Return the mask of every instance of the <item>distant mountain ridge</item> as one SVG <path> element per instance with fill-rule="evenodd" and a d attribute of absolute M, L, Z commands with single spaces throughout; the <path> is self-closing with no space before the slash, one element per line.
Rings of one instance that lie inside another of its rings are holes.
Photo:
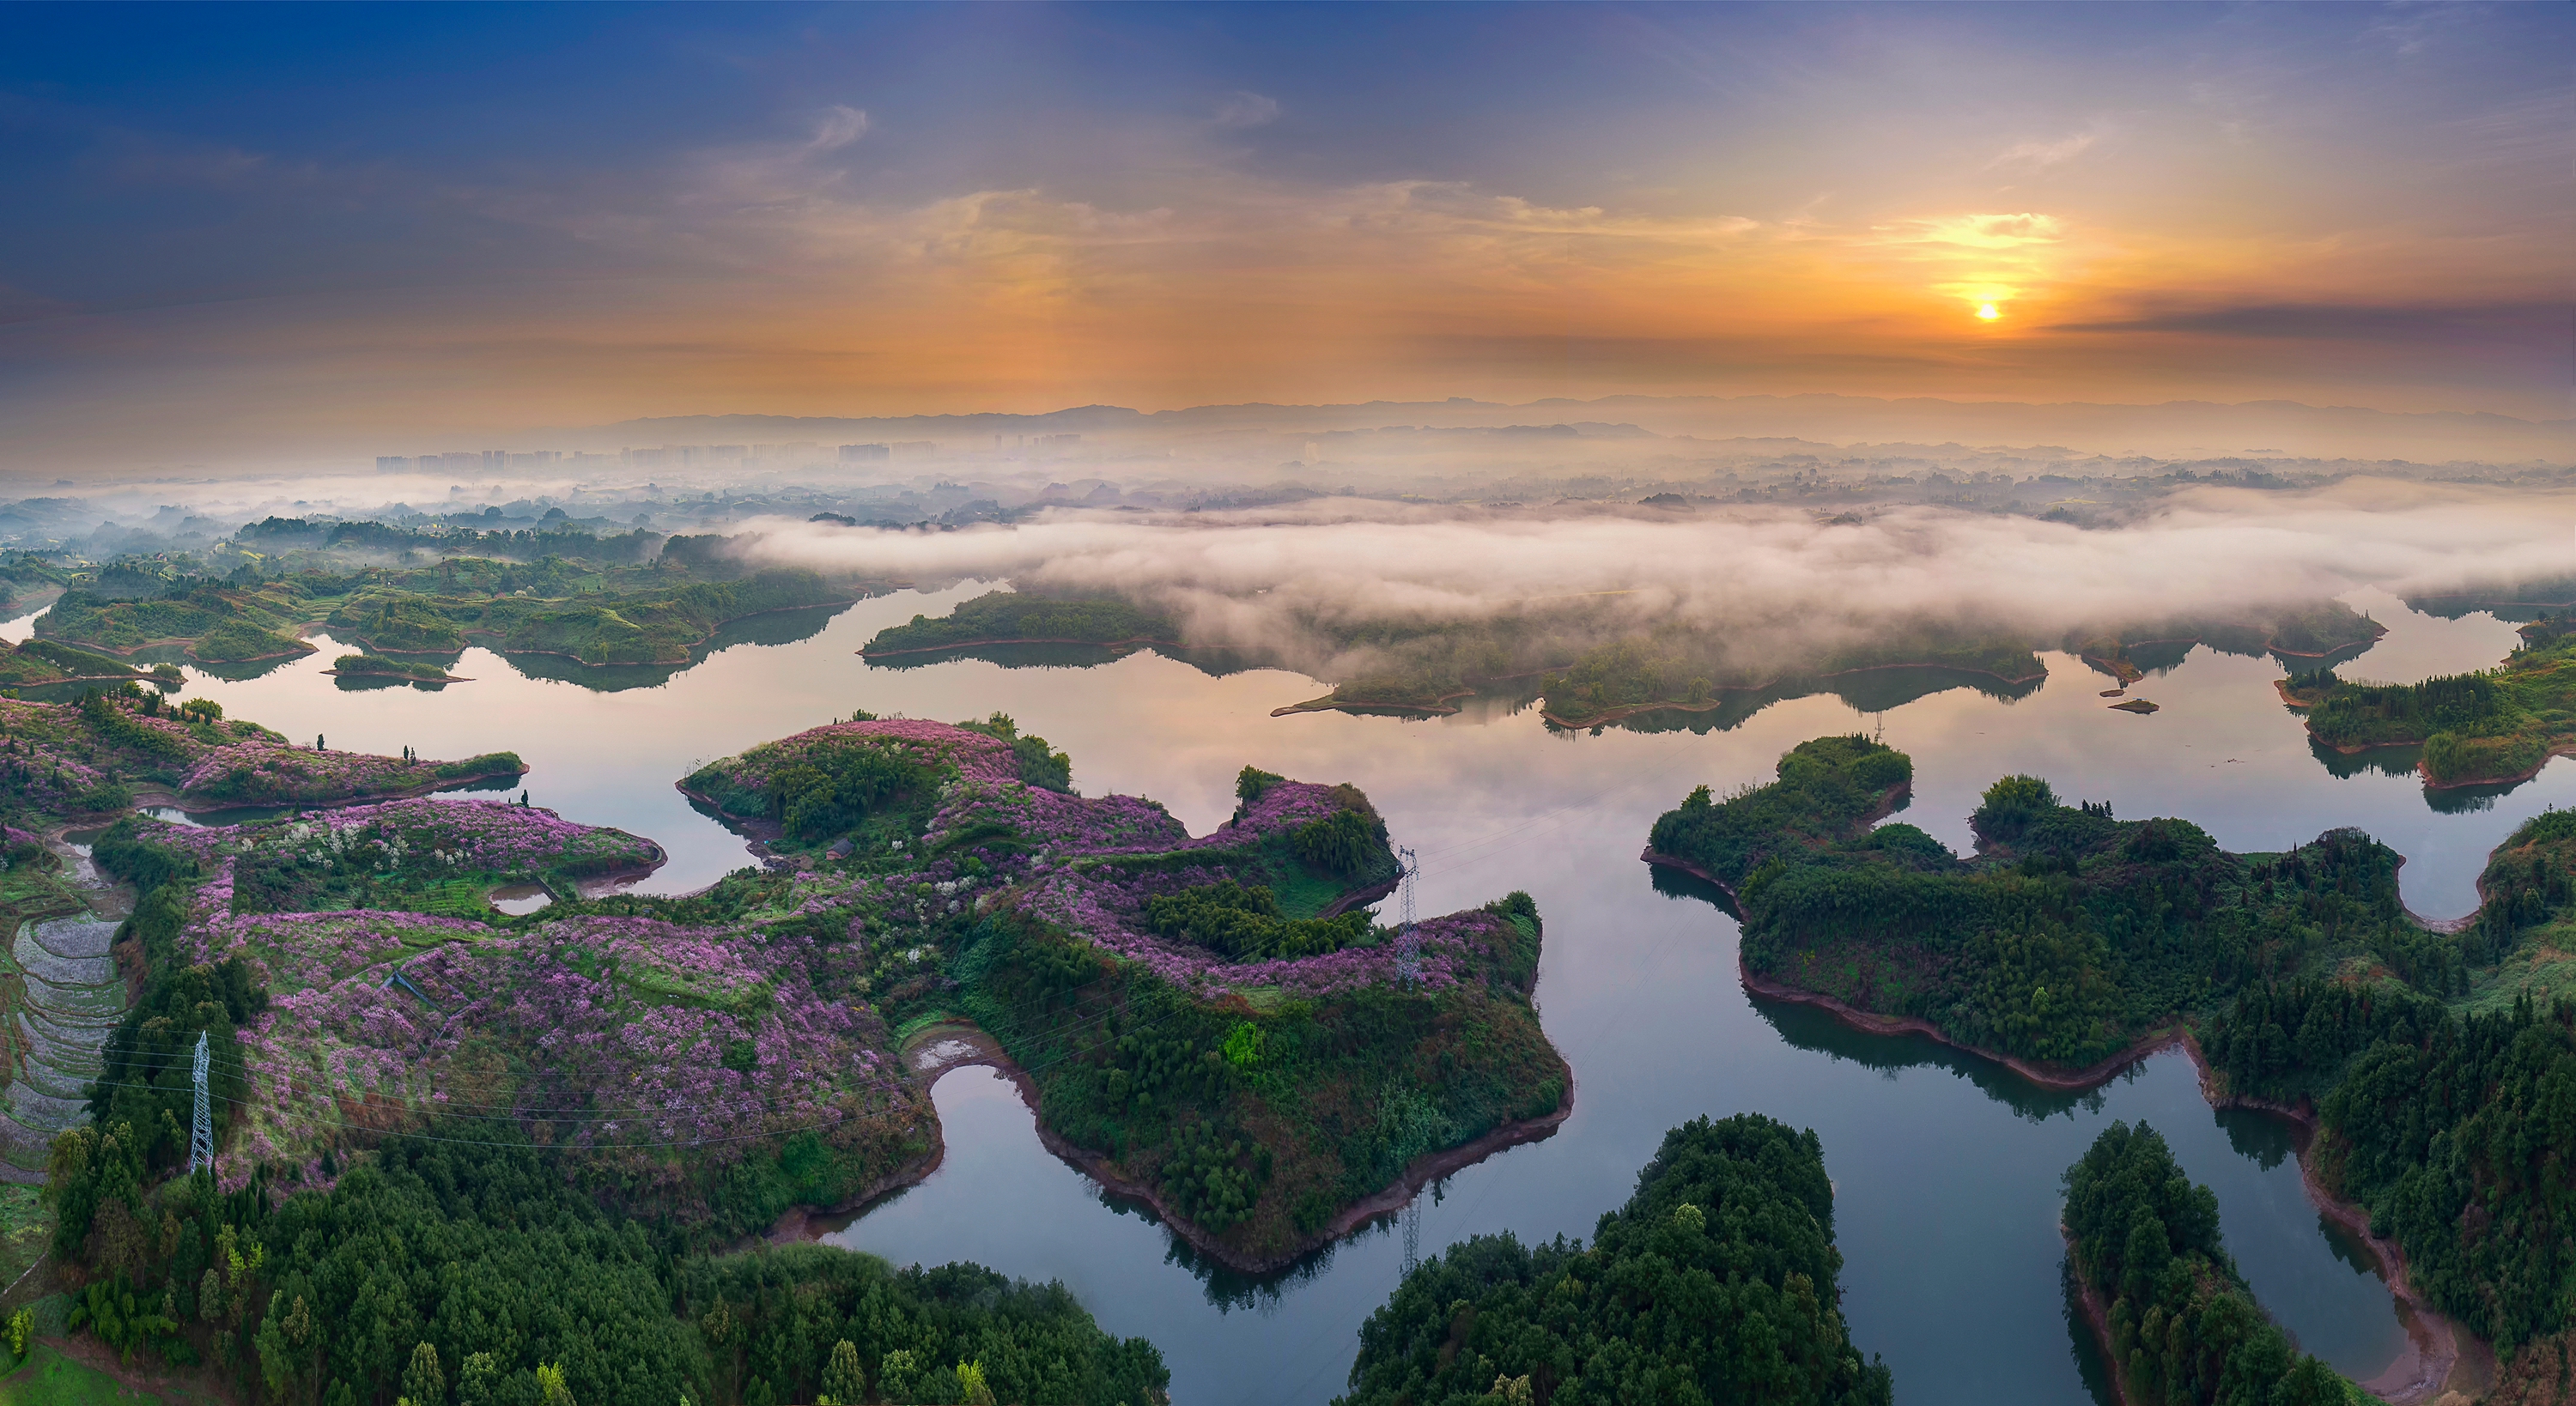
<path fill-rule="evenodd" d="M 1554 398 L 1512 403 L 1465 398 L 1319 405 L 1229 404 L 1151 411 L 1095 404 L 1038 413 L 984 412 L 910 416 L 828 417 L 736 414 L 653 417 L 551 432 L 632 443 L 799 439 L 888 440 L 926 438 L 965 448 L 962 436 L 1076 433 L 1184 440 L 1389 428 L 1548 429 L 1580 418 L 1603 430 L 1637 429 L 1664 437 L 1801 439 L 1840 446 L 1877 442 L 2064 447 L 2079 453 L 2171 457 L 2251 454 L 2385 460 L 2576 463 L 2576 418 L 2530 420 L 2486 412 L 2399 412 L 2274 400 L 2227 404 L 2195 400 L 2140 404 L 1895 399 L 1819 393 L 1793 396 L 1612 396 L 1589 400 Z"/>

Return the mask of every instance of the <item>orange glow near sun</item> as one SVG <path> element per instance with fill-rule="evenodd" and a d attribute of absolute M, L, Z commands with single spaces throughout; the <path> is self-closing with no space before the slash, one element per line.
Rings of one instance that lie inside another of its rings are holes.
<path fill-rule="evenodd" d="M 1996 305 L 1992 303 L 1985 303 L 1979 306 L 1976 315 L 1980 320 L 1992 322 L 1999 319 L 2001 315 Z"/>

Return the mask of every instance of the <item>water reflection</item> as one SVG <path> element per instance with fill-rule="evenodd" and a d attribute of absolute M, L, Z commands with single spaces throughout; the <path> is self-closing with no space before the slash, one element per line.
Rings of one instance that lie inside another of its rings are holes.
<path fill-rule="evenodd" d="M 1857 1030 L 1818 1007 L 1750 994 L 1751 1007 L 1789 1045 L 1872 1070 L 1892 1079 L 1898 1071 L 1919 1068 L 1939 1069 L 1963 1079 L 1987 1097 L 2029 1122 L 2101 1112 L 2107 1103 L 2102 1087 L 2139 1077 L 2140 1065 L 2132 1065 L 2116 1074 L 2104 1086 L 2078 1092 L 2044 1088 L 2014 1074 L 2009 1068 L 1920 1034 L 1878 1035 Z"/>

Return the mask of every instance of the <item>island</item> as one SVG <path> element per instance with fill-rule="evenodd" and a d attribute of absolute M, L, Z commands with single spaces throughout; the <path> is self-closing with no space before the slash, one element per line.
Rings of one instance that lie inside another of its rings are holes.
<path fill-rule="evenodd" d="M 1913 766 L 1904 754 L 1859 736 L 1806 741 L 1781 758 L 1776 781 L 1720 800 L 1701 786 L 1655 822 L 1645 859 L 1696 876 L 1739 918 L 1742 979 L 1757 996 L 1819 1006 L 1865 1032 L 1925 1035 L 1993 1059 L 2047 1088 L 2089 1089 L 2149 1052 L 2179 1044 L 2199 1060 L 2212 1101 L 2273 1109 L 2312 1134 L 2301 1156 L 2320 1206 L 2363 1237 L 2412 1313 L 2411 1381 L 2370 1384 L 2386 1398 L 2430 1402 L 2461 1360 L 2567 1338 L 2567 1313 L 2554 1288 L 2576 1275 L 2565 1146 L 2576 1145 L 2576 1105 L 2551 1090 L 2576 1089 L 2576 982 L 2565 954 L 2576 942 L 2576 815 L 2553 811 L 2524 824 L 2489 856 L 2476 917 L 2455 928 L 2423 925 L 2398 901 L 2397 854 L 2357 830 L 2336 829 L 2281 854 L 2229 854 L 2186 819 L 2117 820 L 2106 803 L 2063 804 L 2042 778 L 2006 776 L 1987 790 L 1971 820 L 1979 850 L 1965 859 L 1909 823 L 1879 823 L 1907 802 Z"/>
<path fill-rule="evenodd" d="M 1572 1075 L 1541 1030 L 1530 1002 L 1540 952 L 1540 918 L 1525 894 L 1391 931 L 1360 909 L 1400 882 L 1383 821 L 1356 787 L 1298 782 L 1246 768 L 1230 822 L 1199 838 L 1147 799 L 1070 795 L 1068 761 L 1000 715 L 964 726 L 865 718 L 817 729 L 713 763 L 681 782 L 697 802 L 758 836 L 810 891 L 808 922 L 842 924 L 868 965 L 868 994 L 904 1043 L 963 1040 L 1020 1084 L 1049 1147 L 1115 1192 L 1144 1203 L 1205 1256 L 1249 1272 L 1275 1270 L 1399 1205 L 1429 1179 L 1555 1128 L 1571 1110 Z"/>
<path fill-rule="evenodd" d="M 1704 1117 L 1668 1131 L 1625 1204 L 1599 1218 L 1590 1247 L 1562 1239 L 1525 1246 L 1513 1234 L 1477 1235 L 1425 1260 L 1364 1323 L 1347 1393 L 1334 1406 L 1388 1406 L 1425 1402 L 1758 1401 L 1786 1406 L 1889 1406 L 1892 1374 L 1874 1355 L 1865 1364 L 1843 1320 L 1832 1191 L 1818 1138 L 1755 1113 L 1715 1120 Z"/>
<path fill-rule="evenodd" d="M 436 689 L 448 683 L 468 681 L 451 675 L 442 666 L 422 660 L 407 660 L 360 654 L 345 654 L 338 657 L 329 673 L 345 682 L 341 686 L 371 681 L 399 684 L 410 684 L 429 689 Z"/>
<path fill-rule="evenodd" d="M 2403 685 L 2344 681 L 2330 671 L 2290 679 L 2281 686 L 2285 703 L 2304 708 L 2308 733 L 2318 746 L 2347 755 L 2394 747 L 2421 747 L 2419 768 L 2428 789 L 2507 785 L 2531 778 L 2554 756 L 2576 753 L 2576 612 L 2545 615 L 2518 628 L 2522 641 L 2496 670 L 2434 678 Z"/>
<path fill-rule="evenodd" d="M 1179 647 L 1181 629 L 1168 618 L 1116 598 L 1070 598 L 1012 591 L 994 591 L 959 603 L 938 620 L 917 614 L 907 623 L 888 627 L 874 635 L 860 653 L 872 661 L 915 655 L 945 656 L 1026 646 L 1086 646 L 1108 652 L 1152 645 Z"/>

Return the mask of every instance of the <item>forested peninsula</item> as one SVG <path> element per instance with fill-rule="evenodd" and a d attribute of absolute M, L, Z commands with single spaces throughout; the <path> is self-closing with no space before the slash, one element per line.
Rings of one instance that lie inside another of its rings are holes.
<path fill-rule="evenodd" d="M 1047 1145 L 1110 1187 L 1148 1203 L 1200 1252 L 1247 1271 L 1278 1268 L 1389 1208 L 1434 1174 L 1552 1129 L 1569 1111 L 1572 1079 L 1529 1005 L 1541 945 L 1538 913 L 1524 894 L 1418 923 L 1409 937 L 1377 926 L 1356 906 L 1387 893 L 1399 879 L 1382 820 L 1357 788 L 1297 782 L 1246 768 L 1234 818 L 1208 836 L 1193 837 L 1156 803 L 1069 795 L 1069 760 L 999 716 L 959 726 L 864 719 L 811 731 L 711 764 L 681 783 L 701 803 L 760 835 L 873 965 L 866 994 L 902 1037 L 969 1024 L 990 1038 L 1034 1105 Z"/>
<path fill-rule="evenodd" d="M 2067 1173 L 2063 1223 L 2076 1295 L 2124 1406 L 2365 1406 L 2372 1398 L 2324 1363 L 2300 1352 L 2262 1310 L 2221 1243 L 2216 1197 L 2184 1174 L 2161 1135 L 2146 1125 L 2112 1124 Z"/>
<path fill-rule="evenodd" d="M 2421 748 L 2420 770 L 2429 788 L 2508 784 L 2533 777 L 2551 756 L 2576 754 L 2576 614 L 2558 612 L 2519 627 L 2522 642 L 2497 669 L 2400 685 L 2345 681 L 2327 669 L 2285 680 L 2284 701 L 2306 710 L 2306 730 L 2318 745 L 2347 755 L 2396 746 Z"/>
<path fill-rule="evenodd" d="M 1980 848 L 1964 860 L 1911 824 L 1874 824 L 1906 796 L 1911 760 L 1863 737 L 1804 742 L 1781 759 L 1777 781 L 1718 800 L 1703 786 L 1657 820 L 1646 857 L 1714 882 L 1741 919 L 1740 961 L 1756 992 L 1825 1005 L 1867 1030 L 1918 1030 L 2006 1061 L 2026 1076 L 2063 1087 L 2089 1086 L 2145 1051 L 2178 1040 L 2199 1054 L 2213 1098 L 2281 1108 L 2314 1127 L 2305 1162 L 2326 1194 L 2358 1207 L 2372 1234 L 2403 1252 L 2403 1275 L 2429 1302 L 2508 1357 L 2537 1342 L 2566 1343 L 2576 1277 L 2568 1209 L 2576 1193 L 2576 1002 L 2554 992 L 2576 924 L 2576 815 L 2551 811 L 2523 825 L 2489 858 L 2477 917 L 2453 933 L 2418 924 L 2397 900 L 2396 854 L 2356 830 L 2332 830 L 2285 854 L 2228 854 L 2188 820 L 2117 821 L 2106 804 L 2063 804 L 2043 779 L 2007 776 L 1988 789 L 1971 820 Z"/>

